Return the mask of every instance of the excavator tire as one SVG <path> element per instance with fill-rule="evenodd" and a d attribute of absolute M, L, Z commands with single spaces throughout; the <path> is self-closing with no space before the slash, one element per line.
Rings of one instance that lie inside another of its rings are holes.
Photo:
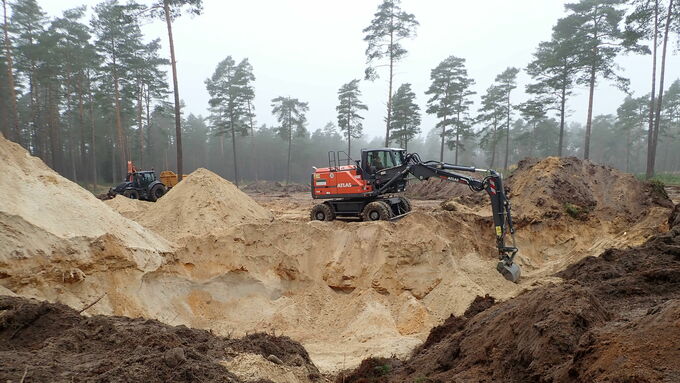
<path fill-rule="evenodd" d="M 150 191 L 149 195 L 149 199 L 153 202 L 155 202 L 165 194 L 166 192 L 165 186 L 161 184 L 157 184 L 153 186 L 153 187 Z"/>
<path fill-rule="evenodd" d="M 123 192 L 123 196 L 124 196 L 131 199 L 139 199 L 139 194 L 137 190 L 131 189 L 130 190 L 126 190 Z"/>
<path fill-rule="evenodd" d="M 387 202 L 381 201 L 374 201 L 367 204 L 362 211 L 361 215 L 362 221 L 368 221 L 389 220 L 393 217 L 392 210 Z"/>
<path fill-rule="evenodd" d="M 335 213 L 332 208 L 332 207 L 327 204 L 316 204 L 312 209 L 310 215 L 311 220 L 326 221 L 333 221 L 335 218 Z"/>

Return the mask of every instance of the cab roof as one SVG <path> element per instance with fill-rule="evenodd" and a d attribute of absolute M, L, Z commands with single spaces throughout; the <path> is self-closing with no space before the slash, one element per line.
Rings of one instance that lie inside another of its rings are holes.
<path fill-rule="evenodd" d="M 371 148 L 367 149 L 363 149 L 361 150 L 362 152 L 369 151 L 405 151 L 405 149 L 401 148 Z"/>

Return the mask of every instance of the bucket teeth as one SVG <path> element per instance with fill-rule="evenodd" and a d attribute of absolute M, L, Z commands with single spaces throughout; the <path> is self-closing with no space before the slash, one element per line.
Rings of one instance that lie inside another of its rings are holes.
<path fill-rule="evenodd" d="M 509 264 L 503 261 L 502 261 L 497 264 L 497 270 L 502 274 L 504 278 L 516 284 L 519 280 L 521 275 L 521 270 L 519 266 L 515 263 L 511 263 Z"/>

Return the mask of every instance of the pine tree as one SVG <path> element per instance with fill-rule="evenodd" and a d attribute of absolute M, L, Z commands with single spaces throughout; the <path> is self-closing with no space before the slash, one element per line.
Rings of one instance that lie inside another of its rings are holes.
<path fill-rule="evenodd" d="M 566 115 L 566 106 L 568 98 L 572 96 L 578 69 L 577 48 L 578 44 L 569 30 L 562 29 L 553 32 L 553 36 L 551 41 L 540 43 L 534 55 L 534 60 L 528 65 L 526 70 L 535 82 L 526 87 L 527 93 L 534 95 L 537 100 L 542 103 L 545 109 L 554 109 L 558 111 L 560 121 L 559 128 L 559 138 L 557 148 L 557 154 L 560 158 L 563 152 Z"/>
<path fill-rule="evenodd" d="M 181 112 L 175 49 L 173 32 L 172 27 L 172 21 L 181 15 L 183 11 L 187 11 L 191 14 L 198 15 L 202 13 L 203 7 L 203 0 L 156 0 L 150 8 L 152 15 L 160 17 L 165 21 L 167 30 L 170 53 L 170 62 L 172 70 L 173 82 L 175 131 L 175 135 L 177 158 L 177 166 L 178 180 L 181 181 L 183 172 L 182 130 L 181 127 Z"/>
<path fill-rule="evenodd" d="M 405 83 L 400 86 L 392 98 L 393 102 L 392 114 L 390 132 L 391 130 L 391 139 L 395 140 L 399 143 L 401 148 L 408 150 L 408 142 L 420 133 L 420 124 L 421 122 L 420 109 L 415 100 L 416 95 L 411 89 L 411 84 Z"/>
<path fill-rule="evenodd" d="M 404 39 L 416 37 L 416 29 L 419 24 L 416 20 L 414 15 L 404 12 L 400 6 L 401 0 L 383 0 L 368 27 L 363 30 L 365 34 L 364 40 L 369 44 L 366 53 L 368 66 L 364 76 L 368 80 L 374 80 L 378 78 L 376 67 L 381 66 L 389 66 L 387 112 L 386 123 L 385 146 L 389 146 L 390 131 L 394 72 L 394 68 L 397 62 L 404 58 L 407 52 L 401 43 Z M 385 64 L 376 64 L 384 60 L 388 62 Z"/>
<path fill-rule="evenodd" d="M 649 102 L 644 97 L 640 98 L 633 98 L 629 94 L 617 110 L 616 130 L 626 137 L 625 146 L 625 168 L 626 172 L 631 172 L 631 154 L 632 150 L 636 145 L 642 134 L 644 127 L 645 117 L 645 113 Z"/>
<path fill-rule="evenodd" d="M 623 34 L 619 27 L 624 15 L 624 11 L 618 8 L 625 0 L 582 0 L 577 3 L 572 3 L 565 6 L 570 15 L 558 21 L 555 30 L 559 33 L 572 33 L 574 39 L 579 43 L 578 52 L 578 66 L 581 74 L 577 79 L 579 83 L 589 86 L 589 95 L 588 110 L 584 143 L 584 159 L 590 159 L 590 147 L 595 87 L 598 78 L 612 79 L 622 88 L 627 88 L 628 80 L 616 74 L 616 65 L 614 59 L 622 50 Z"/>
<path fill-rule="evenodd" d="M 474 80 L 468 77 L 467 69 L 465 67 L 465 59 L 450 56 L 433 69 L 430 75 L 432 82 L 426 94 L 432 96 L 428 101 L 427 113 L 436 115 L 440 120 L 436 126 L 441 129 L 440 161 L 443 161 L 445 142 L 449 136 L 453 136 L 452 142 L 455 149 L 455 163 L 458 164 L 459 149 L 462 149 L 461 141 L 470 134 L 470 124 L 468 120 L 468 114 L 469 108 L 472 103 L 470 97 L 475 94 L 470 88 L 475 84 Z M 447 129 L 450 125 L 453 129 L 453 135 Z"/>
<path fill-rule="evenodd" d="M 343 134 L 346 138 L 348 147 L 347 155 L 351 157 L 351 143 L 352 139 L 360 139 L 363 133 L 363 127 L 362 122 L 363 118 L 359 113 L 363 110 L 368 110 L 367 106 L 360 101 L 361 93 L 358 86 L 359 80 L 355 79 L 345 84 L 338 90 L 338 96 L 339 104 L 336 108 L 337 114 L 338 125 Z"/>
<path fill-rule="evenodd" d="M 248 61 L 244 60 L 237 65 L 231 56 L 229 56 L 219 63 L 212 77 L 205 81 L 207 90 L 210 95 L 211 119 L 213 126 L 217 128 L 217 134 L 227 134 L 231 135 L 235 183 L 239 186 L 238 160 L 236 140 L 237 135 L 248 135 L 248 126 L 247 122 L 249 117 L 248 104 L 251 97 L 249 85 L 252 75 Z"/>
<path fill-rule="evenodd" d="M 277 119 L 280 125 L 275 130 L 280 137 L 288 141 L 287 169 L 286 176 L 286 187 L 290 182 L 291 156 L 293 138 L 303 136 L 307 133 L 305 127 L 307 121 L 305 113 L 309 110 L 308 103 L 299 101 L 297 98 L 279 96 L 279 97 L 272 99 L 272 113 Z"/>
<path fill-rule="evenodd" d="M 505 104 L 505 95 L 502 89 L 497 85 L 492 85 L 482 97 L 482 104 L 476 120 L 482 125 L 480 132 L 480 146 L 488 151 L 491 155 L 489 168 L 493 168 L 496 160 L 497 145 L 501 135 L 502 123 L 506 117 Z"/>
<path fill-rule="evenodd" d="M 13 64 L 13 56 L 9 34 L 9 29 L 7 13 L 7 4 L 6 0 L 2 0 L 3 8 L 3 49 L 4 49 L 7 72 L 7 87 L 10 98 L 10 109 L 12 117 L 12 122 L 9 128 L 6 128 L 4 132 L 7 136 L 10 139 L 18 141 L 20 136 L 19 127 L 19 118 L 17 106 L 17 99 L 15 87 Z"/>
<path fill-rule="evenodd" d="M 537 128 L 539 124 L 547 118 L 547 113 L 545 107 L 545 101 L 538 99 L 531 99 L 519 105 L 519 109 L 522 117 L 531 128 L 531 132 L 528 136 L 529 144 L 529 151 L 528 156 L 531 157 L 534 155 L 534 151 L 536 147 Z"/>
<path fill-rule="evenodd" d="M 127 141 L 127 135 L 123 120 L 124 101 L 122 97 L 123 86 L 128 78 L 132 77 L 130 73 L 129 60 L 138 50 L 140 43 L 139 39 L 141 34 L 134 15 L 139 11 L 137 5 L 120 5 L 117 0 L 108 0 L 95 6 L 95 17 L 92 21 L 92 27 L 96 37 L 95 46 L 103 61 L 103 69 L 106 73 L 113 88 L 113 94 L 116 146 L 118 154 L 118 163 L 116 167 L 119 176 L 126 175 L 126 163 L 130 159 Z"/>
<path fill-rule="evenodd" d="M 504 169 L 507 170 L 509 164 L 510 142 L 510 129 L 512 122 L 512 112 L 513 108 L 511 102 L 511 93 L 516 87 L 516 79 L 520 69 L 510 67 L 496 77 L 496 82 L 499 90 L 502 94 L 504 102 L 503 106 L 505 113 L 505 119 L 506 131 L 505 133 L 506 143 L 504 165 Z"/>

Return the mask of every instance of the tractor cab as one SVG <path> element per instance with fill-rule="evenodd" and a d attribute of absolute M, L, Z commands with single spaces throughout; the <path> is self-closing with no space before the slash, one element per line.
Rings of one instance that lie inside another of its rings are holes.
<path fill-rule="evenodd" d="M 381 148 L 379 149 L 362 149 L 361 154 L 361 169 L 368 175 L 374 175 L 379 172 L 388 169 L 399 167 L 405 162 L 405 149 L 387 148 Z"/>
<path fill-rule="evenodd" d="M 132 178 L 135 188 L 146 188 L 152 183 L 157 180 L 156 176 L 155 171 L 140 171 L 133 173 Z"/>
<path fill-rule="evenodd" d="M 363 169 L 364 179 L 374 186 L 374 188 L 379 189 L 385 184 L 393 179 L 397 174 L 402 172 L 405 161 L 406 153 L 405 149 L 391 148 L 380 148 L 378 149 L 363 149 L 361 153 L 361 168 Z M 405 191 L 407 182 L 405 174 L 403 178 L 391 183 L 385 193 L 399 193 Z"/>

